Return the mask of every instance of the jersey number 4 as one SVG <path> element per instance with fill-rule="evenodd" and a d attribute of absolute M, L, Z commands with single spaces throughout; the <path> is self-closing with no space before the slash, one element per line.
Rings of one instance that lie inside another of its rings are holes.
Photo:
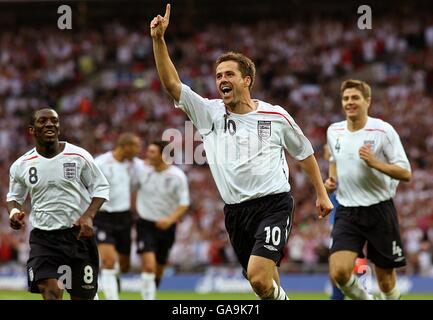
<path fill-rule="evenodd" d="M 32 184 L 36 184 L 38 181 L 37 169 L 34 167 L 30 167 L 29 170 L 29 182 Z"/>

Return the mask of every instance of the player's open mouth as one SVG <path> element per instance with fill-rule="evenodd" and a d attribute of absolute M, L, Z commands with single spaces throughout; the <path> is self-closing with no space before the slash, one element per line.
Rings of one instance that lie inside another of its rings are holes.
<path fill-rule="evenodd" d="M 223 94 L 223 96 L 227 96 L 232 90 L 232 88 L 228 86 L 223 86 L 222 85 L 221 90 Z"/>

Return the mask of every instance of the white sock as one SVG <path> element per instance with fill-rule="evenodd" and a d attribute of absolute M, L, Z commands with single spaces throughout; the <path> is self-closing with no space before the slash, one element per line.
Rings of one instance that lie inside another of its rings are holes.
<path fill-rule="evenodd" d="M 156 293 L 155 274 L 153 273 L 149 273 L 143 272 L 141 273 L 142 285 L 141 291 L 142 299 L 145 300 L 155 300 Z"/>
<path fill-rule="evenodd" d="M 274 296 L 274 300 L 289 300 L 289 299 L 286 294 L 283 288 L 277 284 L 275 280 L 273 280 Z"/>
<path fill-rule="evenodd" d="M 117 274 L 120 274 L 120 265 L 119 261 L 116 261 L 114 265 L 114 270 L 115 270 Z"/>
<path fill-rule="evenodd" d="M 96 293 L 93 300 L 99 300 L 99 298 L 98 293 Z"/>
<path fill-rule="evenodd" d="M 273 292 L 271 296 L 264 299 L 265 300 L 289 300 L 283 288 L 277 284 L 275 280 L 273 280 Z"/>
<path fill-rule="evenodd" d="M 117 271 L 114 269 L 102 269 L 101 272 L 101 281 L 102 289 L 105 295 L 105 299 L 108 300 L 119 300 L 118 289 L 117 278 L 116 280 Z"/>
<path fill-rule="evenodd" d="M 363 288 L 359 285 L 358 278 L 353 274 L 351 274 L 351 276 L 348 282 L 343 286 L 337 285 L 344 294 L 350 298 L 354 300 L 373 300 L 373 296 L 370 294 Z"/>
<path fill-rule="evenodd" d="M 399 300 L 401 299 L 401 295 L 400 291 L 396 285 L 392 290 L 387 293 L 382 292 L 382 294 L 381 295 L 384 300 Z"/>

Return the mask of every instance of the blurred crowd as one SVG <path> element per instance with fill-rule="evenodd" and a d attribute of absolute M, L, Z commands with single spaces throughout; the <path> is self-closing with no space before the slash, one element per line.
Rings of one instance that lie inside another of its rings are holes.
<path fill-rule="evenodd" d="M 266 21 L 257 20 L 254 24 L 210 25 L 188 33 L 180 22 L 172 23 L 166 33 L 169 50 L 183 82 L 205 97 L 217 98 L 214 77 L 214 61 L 225 50 L 242 51 L 256 62 L 257 76 L 252 97 L 280 105 L 293 116 L 313 145 L 324 177 L 327 171 L 327 163 L 323 158 L 323 147 L 326 142 L 326 130 L 330 123 L 343 119 L 339 96 L 339 84 L 345 78 L 360 78 L 372 84 L 373 98 L 370 114 L 390 122 L 399 133 L 412 166 L 413 178 L 410 183 L 401 183 L 395 199 L 409 262 L 406 272 L 433 276 L 433 115 L 433 19 L 395 18 L 375 18 L 373 30 L 360 30 L 336 19 L 314 19 L 308 22 Z M 61 138 L 85 148 L 95 156 L 112 148 L 118 135 L 125 131 L 134 131 L 142 137 L 145 145 L 155 139 L 160 139 L 165 129 L 174 128 L 184 132 L 186 116 L 174 107 L 161 86 L 155 70 L 151 41 L 147 25 L 132 27 L 124 23 L 112 22 L 97 28 L 88 28 L 71 32 L 42 27 L 38 28 L 23 27 L 13 31 L 1 30 L 0 42 L 0 264 L 12 261 L 25 262 L 29 229 L 18 233 L 9 228 L 5 199 L 8 187 L 8 170 L 13 161 L 32 147 L 33 143 L 27 131 L 28 117 L 34 109 L 49 106 L 59 111 L 61 122 Z M 177 240 L 170 257 L 171 264 L 184 268 L 223 264 L 236 262 L 225 232 L 222 203 L 207 165 L 181 165 L 188 175 L 192 205 L 188 213 L 178 227 Z M 317 219 L 311 185 L 296 163 L 289 159 L 291 185 L 296 204 L 295 221 L 283 266 L 286 271 L 315 271 L 327 262 L 330 227 L 327 221 Z"/>

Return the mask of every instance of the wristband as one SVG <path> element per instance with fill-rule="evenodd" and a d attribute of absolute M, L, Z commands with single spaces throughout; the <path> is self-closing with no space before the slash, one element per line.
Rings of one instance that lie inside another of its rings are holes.
<path fill-rule="evenodd" d="M 16 213 L 20 213 L 22 211 L 17 208 L 13 208 L 10 212 L 9 217 L 9 219 L 13 219 L 12 218 Z"/>

